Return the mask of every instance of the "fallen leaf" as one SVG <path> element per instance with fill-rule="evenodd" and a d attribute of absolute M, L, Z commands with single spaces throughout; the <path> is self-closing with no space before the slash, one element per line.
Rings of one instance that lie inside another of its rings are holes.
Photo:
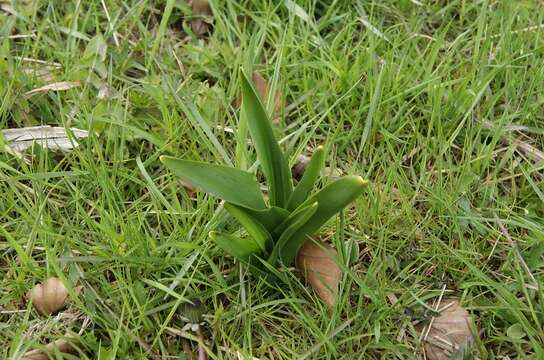
<path fill-rule="evenodd" d="M 24 93 L 24 97 L 28 98 L 36 94 L 49 92 L 50 91 L 63 91 L 82 86 L 80 81 L 64 81 L 62 82 L 57 82 L 46 85 L 29 91 Z"/>
<path fill-rule="evenodd" d="M 439 310 L 440 314 L 436 317 L 432 318 L 430 323 L 416 327 L 416 329 L 423 340 L 426 358 L 430 360 L 449 360 L 456 356 L 471 351 L 474 340 L 470 325 L 470 315 L 459 303 L 458 299 L 445 299 L 440 304 L 441 310 Z"/>
<path fill-rule="evenodd" d="M 193 18 L 191 21 L 191 28 L 194 34 L 198 36 L 202 36 L 208 32 L 210 28 L 210 24 L 205 21 L 205 18 L 213 15 L 208 0 L 192 0 L 192 14 Z"/>
<path fill-rule="evenodd" d="M 64 151 L 69 150 L 79 145 L 73 138 L 68 136 L 65 129 L 62 127 L 52 127 L 48 125 L 42 126 L 19 128 L 1 130 L 1 133 L 9 148 L 16 153 L 19 153 L 36 143 L 45 148 L 53 150 L 60 150 Z M 75 138 L 81 139 L 88 137 L 88 131 L 75 128 L 71 128 L 70 130 Z"/>
<path fill-rule="evenodd" d="M 52 277 L 39 284 L 35 285 L 27 294 L 27 299 L 32 302 L 33 305 L 39 314 L 44 315 L 51 315 L 55 314 L 64 308 L 67 304 L 69 299 L 67 290 L 60 279 Z"/>
<path fill-rule="evenodd" d="M 307 281 L 311 286 L 319 297 L 330 307 L 334 306 L 336 299 L 338 284 L 341 278 L 342 273 L 335 259 L 337 254 L 336 250 L 323 242 L 318 240 L 308 240 L 303 245 L 298 252 L 296 260 L 296 266 L 304 275 Z"/>
<path fill-rule="evenodd" d="M 63 353 L 73 354 L 77 354 L 77 350 L 66 340 L 60 339 L 46 345 L 44 350 L 32 350 L 27 352 L 23 355 L 22 360 L 49 360 L 52 354 L 56 351 Z"/>

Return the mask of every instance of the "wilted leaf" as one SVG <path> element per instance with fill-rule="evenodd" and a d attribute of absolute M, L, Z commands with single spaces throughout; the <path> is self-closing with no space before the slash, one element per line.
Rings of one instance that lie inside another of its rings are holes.
<path fill-rule="evenodd" d="M 420 326 L 416 329 L 424 342 L 426 358 L 430 360 L 449 360 L 454 356 L 472 351 L 473 339 L 470 324 L 470 315 L 459 303 L 458 299 L 446 299 L 441 302 L 440 307 L 444 310 L 428 324 Z"/>
<path fill-rule="evenodd" d="M 212 15 L 212 11 L 210 6 L 208 0 L 192 0 L 192 14 L 193 18 L 191 21 L 191 28 L 194 34 L 200 36 L 206 34 L 209 30 L 210 24 L 205 21 L 205 18 Z"/>
<path fill-rule="evenodd" d="M 60 279 L 52 277 L 47 279 L 42 283 L 36 285 L 28 292 L 27 297 L 39 314 L 44 315 L 51 315 L 56 313 L 64 308 L 68 302 L 68 293 L 63 283 Z"/>
<path fill-rule="evenodd" d="M 337 253 L 335 249 L 320 241 L 314 241 L 308 240 L 303 245 L 297 254 L 296 263 L 297 268 L 302 271 L 306 279 L 319 297 L 331 308 L 335 303 L 338 289 L 338 284 L 341 278 L 342 273 L 335 259 Z"/>
<path fill-rule="evenodd" d="M 7 129 L 0 131 L 9 148 L 14 152 L 18 153 L 26 149 L 36 143 L 45 148 L 48 148 L 52 150 L 60 150 L 64 151 L 69 150 L 79 145 L 73 138 L 68 135 L 63 127 L 52 127 L 48 125 L 43 126 L 29 127 L 21 128 Z M 86 138 L 88 135 L 88 131 L 72 128 L 70 130 L 75 138 Z"/>
<path fill-rule="evenodd" d="M 44 350 L 32 350 L 27 352 L 23 355 L 22 360 L 49 360 L 56 350 L 61 353 L 77 354 L 77 350 L 66 340 L 60 339 L 46 345 Z"/>
<path fill-rule="evenodd" d="M 23 94 L 27 98 L 28 98 L 36 94 L 41 93 L 45 93 L 51 91 L 63 91 L 82 86 L 80 81 L 64 81 L 62 82 L 57 82 L 46 85 L 29 91 Z"/>

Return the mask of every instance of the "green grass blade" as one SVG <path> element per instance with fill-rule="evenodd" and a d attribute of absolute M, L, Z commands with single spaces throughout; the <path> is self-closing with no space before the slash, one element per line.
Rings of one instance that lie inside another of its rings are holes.
<path fill-rule="evenodd" d="M 318 208 L 319 204 L 316 202 L 302 207 L 295 212 L 287 219 L 283 225 L 284 229 L 275 245 L 271 254 L 268 259 L 268 263 L 275 267 L 277 260 L 281 254 L 281 250 L 285 245 L 288 240 L 304 225 L 308 222 L 311 217 L 315 214 Z"/>
<path fill-rule="evenodd" d="M 285 265 L 289 266 L 293 261 L 300 247 L 307 237 L 312 235 L 334 215 L 362 194 L 368 182 L 364 180 L 359 176 L 346 176 L 328 185 L 320 191 L 308 199 L 301 207 L 318 201 L 318 206 L 317 210 L 311 218 L 286 241 L 282 249 L 280 249 L 280 255 Z"/>
<path fill-rule="evenodd" d="M 210 238 L 223 250 L 230 255 L 243 262 L 244 263 L 249 263 L 252 257 L 260 253 L 260 249 L 257 243 L 250 238 L 242 239 L 236 236 L 228 234 L 219 234 L 213 231 L 209 233 Z"/>
<path fill-rule="evenodd" d="M 314 152 L 301 180 L 296 187 L 290 197 L 288 202 L 287 209 L 290 211 L 294 210 L 304 202 L 312 190 L 314 185 L 318 178 L 321 170 L 324 164 L 325 154 L 323 146 L 318 146 Z"/>
<path fill-rule="evenodd" d="M 281 223 L 287 219 L 290 213 L 286 210 L 282 208 L 276 207 L 272 207 L 262 210 L 258 210 L 246 208 L 244 210 L 251 216 L 261 224 L 262 224 L 269 233 L 272 234 L 273 230 L 277 228 Z"/>
<path fill-rule="evenodd" d="M 259 97 L 248 79 L 242 70 L 242 109 L 246 118 L 247 125 L 255 147 L 258 159 L 268 183 L 270 194 L 270 203 L 272 206 L 285 207 L 292 191 L 292 187 L 290 170 L 287 162 L 274 135 L 271 123 Z"/>
<path fill-rule="evenodd" d="M 265 209 L 265 204 L 258 183 L 252 174 L 235 168 L 225 166 L 193 161 L 178 159 L 167 156 L 161 156 L 160 159 L 162 163 L 180 177 L 203 191 L 214 195 L 228 202 L 245 207 L 256 209 Z"/>
<path fill-rule="evenodd" d="M 239 221 L 241 225 L 245 228 L 249 235 L 257 244 L 262 251 L 262 252 L 266 252 L 268 248 L 272 248 L 272 238 L 269 232 L 265 229 L 266 228 L 244 210 L 245 209 L 230 203 L 226 203 L 225 208 L 231 215 Z"/>

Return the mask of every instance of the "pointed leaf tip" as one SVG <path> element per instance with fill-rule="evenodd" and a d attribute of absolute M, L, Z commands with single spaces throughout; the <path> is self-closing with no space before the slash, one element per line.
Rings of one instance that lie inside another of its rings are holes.
<path fill-rule="evenodd" d="M 242 93 L 242 110 L 245 115 L 249 132 L 253 141 L 258 159 L 262 170 L 267 180 L 270 194 L 270 205 L 284 208 L 292 192 L 291 173 L 283 153 L 275 137 L 268 115 L 251 82 L 243 70 L 241 71 Z"/>
<path fill-rule="evenodd" d="M 167 156 L 161 158 L 163 164 L 177 175 L 183 180 L 202 191 L 209 193 L 234 204 L 253 209 L 265 209 L 266 207 L 259 185 L 253 174 L 232 167 L 201 162 L 179 159 Z"/>

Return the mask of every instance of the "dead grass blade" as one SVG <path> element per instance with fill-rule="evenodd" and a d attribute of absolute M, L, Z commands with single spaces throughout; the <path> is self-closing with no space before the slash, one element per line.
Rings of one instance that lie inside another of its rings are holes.
<path fill-rule="evenodd" d="M 65 91 L 77 87 L 81 86 L 81 81 L 63 81 L 61 82 L 57 82 L 46 85 L 29 91 L 25 93 L 23 97 L 28 98 L 34 95 L 51 91 Z"/>

